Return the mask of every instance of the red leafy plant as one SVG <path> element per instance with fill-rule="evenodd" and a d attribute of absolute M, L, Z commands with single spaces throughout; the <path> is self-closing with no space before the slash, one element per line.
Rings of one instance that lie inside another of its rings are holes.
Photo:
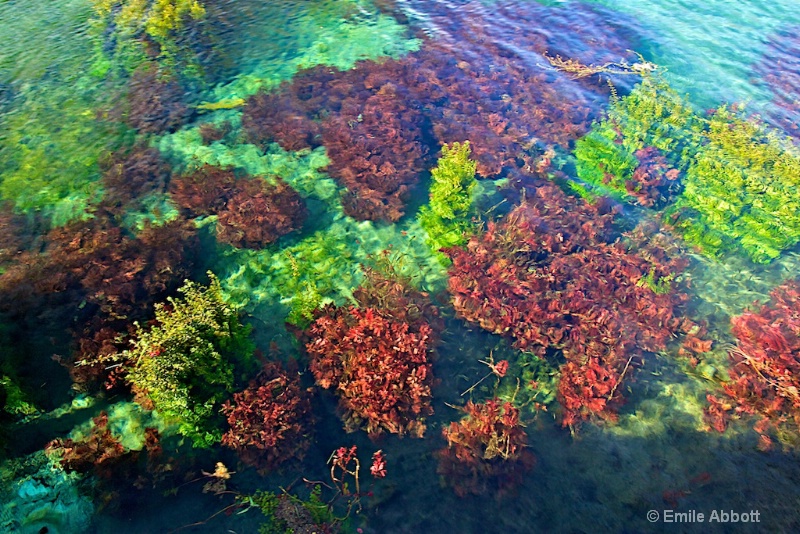
<path fill-rule="evenodd" d="M 130 80 L 128 95 L 128 108 L 125 118 L 127 123 L 141 133 L 161 134 L 175 131 L 188 120 L 192 113 L 191 109 L 185 101 L 186 92 L 179 83 L 153 65 L 146 65 L 136 70 Z"/>
<path fill-rule="evenodd" d="M 228 401 L 221 407 L 230 428 L 222 437 L 222 444 L 236 450 L 244 462 L 266 472 L 293 458 L 302 458 L 309 445 L 310 396 L 311 390 L 302 388 L 297 373 L 287 372 L 278 362 L 269 362 L 256 379 L 244 390 L 235 394 L 232 401 Z"/>
<path fill-rule="evenodd" d="M 124 208 L 133 201 L 153 192 L 165 192 L 170 176 L 170 168 L 160 155 L 158 150 L 144 146 L 135 146 L 128 151 L 116 153 L 104 164 L 102 180 L 105 191 L 103 206 L 115 213 Z"/>
<path fill-rule="evenodd" d="M 358 499 L 363 495 L 372 496 L 371 491 L 364 494 L 361 493 L 360 482 L 360 473 L 361 465 L 357 455 L 357 446 L 348 447 L 342 446 L 333 451 L 329 459 L 331 480 L 339 495 L 352 496 Z M 370 468 L 370 474 L 376 479 L 386 478 L 386 459 L 381 449 L 373 453 Z M 355 494 L 350 490 L 348 479 L 352 480 L 355 490 Z M 350 502 L 350 508 L 358 502 Z"/>
<path fill-rule="evenodd" d="M 625 185 L 628 193 L 636 198 L 639 204 L 649 207 L 662 206 L 673 197 L 678 186 L 679 170 L 670 167 L 664 155 L 657 148 L 648 146 L 635 152 L 635 156 L 639 163 L 632 175 Z"/>
<path fill-rule="evenodd" d="M 140 451 L 133 451 L 126 449 L 118 439 L 112 435 L 111 431 L 108 427 L 108 416 L 106 412 L 102 412 L 93 419 L 93 425 L 90 434 L 81 440 L 65 439 L 56 439 L 47 444 L 45 448 L 48 453 L 58 457 L 59 462 L 66 471 L 71 472 L 87 473 L 91 472 L 104 479 L 118 478 L 120 474 L 120 469 L 131 470 L 137 462 Z M 149 462 L 161 453 L 157 429 L 148 428 L 144 431 L 146 436 L 144 449 L 147 453 Z"/>
<path fill-rule="evenodd" d="M 77 441 L 70 439 L 57 439 L 49 443 L 46 448 L 49 452 L 58 454 L 60 457 L 59 462 L 65 470 L 86 473 L 91 471 L 102 472 L 109 476 L 113 471 L 113 467 L 127 452 L 119 440 L 114 437 L 108 427 L 108 413 L 102 412 L 99 416 L 94 418 L 92 430 L 89 436 L 82 440 Z"/>
<path fill-rule="evenodd" d="M 196 171 L 172 181 L 171 195 L 189 216 L 218 215 L 217 236 L 219 240 L 237 247 L 259 249 L 277 241 L 280 237 L 300 228 L 306 217 L 305 203 L 298 193 L 281 179 L 276 177 L 273 185 L 260 178 L 238 178 L 232 170 L 205 165 Z"/>
<path fill-rule="evenodd" d="M 608 87 L 600 79 L 571 80 L 566 74 L 534 65 L 536 58 L 547 65 L 541 54 L 550 51 L 588 63 L 614 62 L 631 55 L 620 25 L 596 24 L 597 17 L 608 20 L 599 10 L 574 6 L 566 17 L 560 10 L 536 6 L 523 12 L 503 2 L 475 13 L 427 1 L 424 10 L 442 31 L 441 39 L 425 41 L 421 50 L 396 60 L 366 61 L 343 73 L 324 65 L 303 71 L 272 93 L 251 96 L 241 120 L 250 142 L 260 145 L 275 141 L 288 151 L 324 145 L 332 162 L 327 170 L 348 190 L 343 200 L 346 213 L 358 219 L 396 221 L 405 212 L 405 204 L 421 170 L 430 167 L 429 157 L 443 144 L 470 138 L 480 177 L 502 177 L 511 169 L 525 169 L 542 174 L 547 172 L 554 145 L 565 147 L 585 133 L 606 102 Z"/>
<path fill-rule="evenodd" d="M 204 165 L 190 174 L 178 177 L 172 181 L 170 188 L 170 194 L 175 201 L 185 212 L 187 216 L 193 217 L 216 214 L 223 209 L 236 190 L 237 175 L 231 170 L 208 165 Z"/>
<path fill-rule="evenodd" d="M 83 386 L 108 376 L 110 371 L 102 357 L 112 353 L 110 346 L 116 343 L 114 332 L 124 333 L 132 321 L 150 319 L 150 303 L 164 297 L 189 275 L 197 242 L 194 225 L 181 218 L 159 226 L 149 226 L 136 236 L 132 236 L 118 226 L 109 212 L 99 211 L 92 220 L 75 222 L 65 227 L 52 230 L 42 238 L 42 252 L 27 251 L 17 255 L 14 262 L 0 275 L 0 309 L 13 304 L 13 314 L 30 314 L 53 321 L 74 325 L 74 333 L 79 340 L 79 353 L 75 356 L 71 370 L 74 379 Z M 52 317 L 61 312 L 69 318 Z"/>
<path fill-rule="evenodd" d="M 511 403 L 494 398 L 479 404 L 468 401 L 463 410 L 465 415 L 459 422 L 453 422 L 442 431 L 448 445 L 437 453 L 439 463 L 438 472 L 459 496 L 495 494 L 508 491 L 520 483 L 525 472 L 531 470 L 535 463 L 535 457 L 527 448 L 527 437 L 519 419 L 519 410 Z"/>
<path fill-rule="evenodd" d="M 622 380 L 630 378 L 641 357 L 641 352 L 663 350 L 674 334 L 693 332 L 695 325 L 679 312 L 687 298 L 669 283 L 682 267 L 681 260 L 671 258 L 659 246 L 636 244 L 639 253 L 633 253 L 620 241 L 612 224 L 615 210 L 602 202 L 592 205 L 567 197 L 553 185 L 544 184 L 537 188 L 533 196 L 510 213 L 499 223 L 490 223 L 486 232 L 471 239 L 465 247 L 446 250 L 453 262 L 449 275 L 449 287 L 458 315 L 492 332 L 513 337 L 516 347 L 546 358 L 559 351 L 567 361 L 561 368 L 558 398 L 562 408 L 562 425 L 569 426 L 588 418 L 615 419 L 616 407 L 622 402 Z"/>
<path fill-rule="evenodd" d="M 305 203 L 298 193 L 281 179 L 276 177 L 274 186 L 261 179 L 255 178 L 247 180 L 240 180 L 226 205 L 219 213 L 217 228 L 217 236 L 219 240 L 239 248 L 260 249 L 276 241 L 281 237 L 301 227 L 306 217 Z"/>
<path fill-rule="evenodd" d="M 386 317 L 373 308 L 340 307 L 327 306 L 320 311 L 318 317 L 309 328 L 306 349 L 311 358 L 310 368 L 318 385 L 325 389 L 333 389 L 340 400 L 340 407 L 344 413 L 345 427 L 350 432 L 362 427 L 373 437 L 386 431 L 402 435 L 407 433 L 421 438 L 425 430 L 424 418 L 432 413 L 431 400 L 432 371 L 428 353 L 430 348 L 432 328 L 425 322 L 413 328 L 409 323 Z"/>
<path fill-rule="evenodd" d="M 769 448 L 776 433 L 782 441 L 800 443 L 800 312 L 800 281 L 790 280 L 774 289 L 771 295 L 771 301 L 757 311 L 749 311 L 731 319 L 732 331 L 737 339 L 736 345 L 729 350 L 729 381 L 722 384 L 725 397 L 719 398 L 708 394 L 709 405 L 706 411 L 706 419 L 710 426 L 723 432 L 731 415 L 754 415 L 759 417 L 754 429 L 761 435 L 761 448 Z"/>

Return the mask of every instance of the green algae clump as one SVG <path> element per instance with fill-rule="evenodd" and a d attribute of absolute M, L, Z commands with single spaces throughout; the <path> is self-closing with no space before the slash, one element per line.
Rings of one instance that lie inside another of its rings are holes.
<path fill-rule="evenodd" d="M 477 163 L 470 159 L 471 152 L 468 140 L 462 144 L 457 142 L 442 147 L 442 154 L 438 162 L 438 166 L 432 170 L 432 180 L 429 205 L 421 207 L 418 220 L 428 236 L 427 242 L 434 251 L 449 247 L 464 245 L 467 241 L 467 236 L 473 229 L 467 216 L 472 203 L 472 192 L 476 184 L 475 177 Z M 442 261 L 448 261 L 444 256 L 440 255 Z"/>
<path fill-rule="evenodd" d="M 155 409 L 165 420 L 177 422 L 179 434 L 191 439 L 196 447 L 206 447 L 218 442 L 222 432 L 213 424 L 221 403 L 234 388 L 234 362 L 248 360 L 252 353 L 252 346 L 248 339 L 250 328 L 241 324 L 236 309 L 224 301 L 219 280 L 210 272 L 211 284 L 206 288 L 188 280 L 180 290 L 184 298 L 168 298 L 168 304 L 158 303 L 155 310 L 156 324 L 150 328 L 142 328 L 138 323 L 133 347 L 121 355 L 132 364 L 128 377 L 139 400 L 147 407 Z"/>

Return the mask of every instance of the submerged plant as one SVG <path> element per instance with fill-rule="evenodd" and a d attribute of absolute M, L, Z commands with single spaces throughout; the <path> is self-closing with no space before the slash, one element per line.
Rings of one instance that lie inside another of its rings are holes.
<path fill-rule="evenodd" d="M 683 233 L 685 239 L 711 255 L 732 251 L 739 246 L 755 263 L 769 263 L 780 255 L 782 251 L 800 242 L 800 151 L 788 141 L 756 120 L 745 118 L 735 111 L 724 106 L 714 112 L 709 119 L 706 143 L 698 151 L 684 181 L 684 191 L 676 205 L 670 210 L 676 228 Z"/>
<path fill-rule="evenodd" d="M 287 372 L 278 362 L 270 362 L 247 388 L 233 396 L 233 402 L 228 401 L 221 408 L 231 428 L 222 436 L 222 444 L 237 451 L 244 462 L 265 471 L 273 469 L 283 462 L 292 458 L 301 458 L 310 445 L 307 425 L 311 406 L 309 400 L 310 390 L 302 390 L 297 372 Z"/>
<path fill-rule="evenodd" d="M 448 444 L 446 448 L 438 452 L 439 464 L 438 471 L 459 496 L 471 494 L 482 495 L 490 492 L 507 491 L 521 481 L 522 475 L 533 467 L 536 459 L 527 448 L 527 436 L 519 420 L 519 411 L 512 403 L 494 398 L 478 405 L 469 400 L 463 409 L 465 415 L 460 421 L 451 423 L 442 433 Z"/>
<path fill-rule="evenodd" d="M 462 144 L 457 142 L 442 147 L 442 153 L 437 166 L 432 171 L 432 180 L 429 203 L 421 208 L 418 219 L 420 224 L 428 234 L 427 244 L 436 252 L 443 248 L 465 244 L 471 229 L 467 216 L 472 203 L 472 191 L 476 184 L 475 177 L 477 163 L 470 159 L 470 145 L 468 140 Z M 442 260 L 449 262 L 445 256 L 440 254 Z"/>
<path fill-rule="evenodd" d="M 309 338 L 306 348 L 311 357 L 310 368 L 318 385 L 324 389 L 333 389 L 340 398 L 340 405 L 345 413 L 345 426 L 349 432 L 363 427 L 372 436 L 377 436 L 386 431 L 402 435 L 407 433 L 421 438 L 426 428 L 424 418 L 433 412 L 431 404 L 432 367 L 428 355 L 432 328 L 422 320 L 417 325 L 386 317 L 378 309 L 338 308 L 329 305 L 321 311 L 318 317 L 308 330 Z"/>
<path fill-rule="evenodd" d="M 195 446 L 204 447 L 219 441 L 222 432 L 213 424 L 221 402 L 232 390 L 234 383 L 234 363 L 248 360 L 252 353 L 252 346 L 248 340 L 249 328 L 240 324 L 237 310 L 225 302 L 219 282 L 210 272 L 211 283 L 206 288 L 188 280 L 180 290 L 182 298 L 169 298 L 167 303 L 156 304 L 154 327 L 147 328 L 137 325 L 133 347 L 119 356 L 130 363 L 128 378 L 139 400 L 155 409 L 166 419 L 175 421 L 181 434 L 191 439 Z"/>
<path fill-rule="evenodd" d="M 725 397 L 708 396 L 709 406 L 706 411 L 707 422 L 718 431 L 724 430 L 731 415 L 752 415 L 758 418 L 754 428 L 761 436 L 761 448 L 770 448 L 774 435 L 785 444 L 800 445 L 800 317 L 797 312 L 800 307 L 800 282 L 792 280 L 777 287 L 772 293 L 771 301 L 756 311 L 749 311 L 731 319 L 732 332 L 737 338 L 737 344 L 729 350 L 730 367 L 728 372 L 730 380 L 721 384 Z"/>
<path fill-rule="evenodd" d="M 147 47 L 148 43 L 155 43 L 158 49 L 156 53 L 169 63 L 173 62 L 181 55 L 185 29 L 189 26 L 205 19 L 207 12 L 203 2 L 196 0 L 92 0 L 98 17 L 107 24 L 116 35 L 114 46 L 116 54 L 125 62 L 144 60 L 145 54 L 154 55 Z M 141 38 L 143 47 L 136 46 Z M 189 58 L 190 64 L 195 64 L 194 58 Z"/>
<path fill-rule="evenodd" d="M 575 186 L 619 197 L 635 197 L 644 205 L 662 204 L 670 199 L 669 190 L 678 173 L 689 165 L 699 142 L 703 122 L 694 112 L 688 102 L 672 89 L 660 73 L 646 74 L 629 95 L 613 101 L 605 119 L 594 124 L 590 132 L 576 142 L 577 173 L 582 183 Z M 641 167 L 656 155 L 663 155 L 662 171 L 655 176 Z"/>

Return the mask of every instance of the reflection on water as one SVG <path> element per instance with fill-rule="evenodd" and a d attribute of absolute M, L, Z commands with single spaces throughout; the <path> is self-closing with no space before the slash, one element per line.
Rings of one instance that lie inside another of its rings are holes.
<path fill-rule="evenodd" d="M 707 521 L 683 523 L 681 531 L 730 531 L 731 523 L 708 523 L 713 511 L 759 512 L 760 523 L 735 523 L 736 531 L 795 530 L 800 426 L 800 293 L 794 280 L 800 259 L 797 18 L 790 2 L 586 2 L 375 0 L 261 2 L 76 0 L 55 5 L 11 0 L 0 4 L 0 202 L 0 382 L 3 530 L 26 532 L 261 531 L 392 532 L 667 531 L 667 510 L 702 513 Z"/>

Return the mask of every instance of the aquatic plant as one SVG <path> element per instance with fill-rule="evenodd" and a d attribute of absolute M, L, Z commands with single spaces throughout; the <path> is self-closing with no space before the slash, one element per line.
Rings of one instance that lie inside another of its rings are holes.
<path fill-rule="evenodd" d="M 262 248 L 274 242 L 280 237 L 300 228 L 306 216 L 305 203 L 295 190 L 279 178 L 274 178 L 272 185 L 259 178 L 238 180 L 225 207 L 218 212 L 217 233 L 218 240 L 241 248 Z"/>
<path fill-rule="evenodd" d="M 108 214 L 98 213 L 94 219 L 72 223 L 66 227 L 52 230 L 42 239 L 42 252 L 26 251 L 19 254 L 0 277 L 0 292 L 4 295 L 2 308 L 18 316 L 46 314 L 54 318 L 63 313 L 79 338 L 111 341 L 115 337 L 109 330 L 101 334 L 104 328 L 122 332 L 130 320 L 150 318 L 148 310 L 154 298 L 163 297 L 188 275 L 196 244 L 196 229 L 185 221 L 177 220 L 158 226 L 149 226 L 136 237 L 130 236 L 112 221 Z M 89 366 L 88 360 L 85 367 L 71 369 L 83 384 L 105 375 L 103 361 L 95 361 Z M 92 354 L 81 353 L 76 358 L 76 363 L 92 358 Z"/>
<path fill-rule="evenodd" d="M 230 121 L 225 121 L 218 125 L 213 123 L 204 123 L 199 126 L 199 132 L 204 145 L 210 145 L 215 142 L 223 140 L 233 129 Z"/>
<path fill-rule="evenodd" d="M 207 12 L 203 1 L 196 0 L 92 0 L 98 20 L 94 21 L 95 30 L 111 40 L 98 55 L 98 61 L 117 62 L 130 69 L 134 68 L 148 57 L 158 57 L 164 65 L 171 68 L 179 64 L 190 73 L 201 70 L 202 58 L 197 57 L 192 50 L 193 40 L 187 37 L 187 29 L 193 26 L 191 34 L 197 34 L 197 24 L 205 19 Z"/>
<path fill-rule="evenodd" d="M 470 159 L 470 146 L 468 140 L 461 144 L 457 142 L 450 145 L 444 145 L 436 168 L 432 169 L 432 182 L 429 195 L 430 199 L 428 204 L 420 209 L 418 220 L 428 235 L 427 243 L 436 252 L 443 248 L 465 244 L 469 233 L 472 229 L 467 217 L 472 201 L 472 191 L 476 184 L 475 179 L 476 163 Z"/>
<path fill-rule="evenodd" d="M 295 151 L 315 147 L 321 145 L 321 129 L 319 124 L 306 116 L 310 107 L 307 102 L 299 102 L 291 90 L 292 86 L 288 82 L 284 82 L 279 90 L 268 93 L 264 91 L 259 92 L 248 99 L 241 120 L 242 128 L 250 143 L 264 147 L 270 142 L 277 142 L 284 150 Z"/>
<path fill-rule="evenodd" d="M 160 72 L 158 66 L 146 64 L 137 69 L 130 78 L 127 102 L 127 109 L 123 110 L 125 122 L 140 132 L 158 134 L 175 131 L 188 120 L 192 113 L 191 109 L 184 100 L 186 92 L 175 78 L 164 72 Z"/>
<path fill-rule="evenodd" d="M 424 324 L 431 328 L 430 337 L 433 345 L 445 327 L 439 309 L 433 305 L 429 293 L 417 289 L 409 276 L 403 273 L 401 262 L 387 249 L 376 255 L 369 258 L 369 263 L 360 265 L 364 276 L 358 287 L 353 291 L 352 296 L 360 308 L 371 308 L 379 310 L 382 316 L 408 324 L 412 331 L 418 331 Z"/>
<path fill-rule="evenodd" d="M 339 398 L 347 431 L 353 431 L 362 428 L 373 437 L 385 432 L 423 437 L 425 429 L 424 418 L 432 413 L 430 389 L 433 379 L 428 353 L 430 346 L 431 327 L 424 323 L 413 329 L 409 323 L 383 316 L 380 311 L 371 308 L 341 307 L 327 306 L 321 310 L 318 317 L 307 331 L 309 338 L 305 348 L 311 358 L 310 368 L 318 385 L 324 389 L 333 389 Z"/>
<path fill-rule="evenodd" d="M 671 221 L 688 242 L 713 256 L 741 248 L 751 260 L 757 263 L 769 263 L 780 255 L 782 251 L 800 242 L 800 198 L 797 193 L 800 173 L 800 151 L 784 138 L 767 128 L 758 120 L 745 118 L 735 110 L 722 106 L 709 117 L 706 143 L 699 149 L 686 175 L 683 194 L 669 211 Z"/>
<path fill-rule="evenodd" d="M 226 417 L 230 428 L 222 437 L 222 444 L 235 450 L 245 463 L 256 466 L 260 471 L 269 471 L 291 458 L 302 458 L 310 444 L 308 423 L 311 409 L 309 398 L 312 390 L 301 388 L 298 374 L 287 371 L 277 362 L 269 362 L 246 389 L 233 395 L 233 401 L 226 401 L 222 406 L 222 412 Z"/>
<path fill-rule="evenodd" d="M 224 208 L 236 189 L 237 175 L 231 170 L 209 165 L 203 165 L 192 172 L 175 178 L 170 185 L 170 194 L 173 199 L 184 211 L 188 216 L 195 217 L 216 214 Z"/>
<path fill-rule="evenodd" d="M 138 324 L 131 347 L 117 357 L 129 366 L 127 380 L 131 383 L 139 401 L 156 410 L 166 419 L 175 421 L 181 434 L 191 439 L 195 446 L 206 447 L 218 442 L 222 433 L 217 427 L 214 420 L 220 404 L 231 391 L 234 384 L 233 365 L 247 363 L 252 354 L 252 346 L 248 340 L 249 328 L 241 325 L 236 309 L 224 302 L 219 281 L 210 272 L 211 283 L 206 288 L 188 280 L 179 290 L 183 295 L 181 299 L 169 298 L 167 303 L 156 304 L 155 324 L 147 329 Z"/>
<path fill-rule="evenodd" d="M 519 419 L 520 411 L 511 403 L 494 398 L 479 404 L 468 401 L 462 409 L 465 415 L 460 421 L 451 423 L 442 432 L 448 446 L 437 453 L 439 463 L 437 471 L 459 496 L 496 494 L 508 491 L 520 483 L 525 473 L 534 467 L 535 457 L 527 448 L 527 437 Z"/>
<path fill-rule="evenodd" d="M 757 417 L 755 429 L 761 436 L 761 447 L 769 448 L 775 435 L 784 444 L 796 446 L 800 441 L 800 356 L 800 318 L 797 313 L 800 302 L 800 280 L 790 280 L 773 289 L 770 302 L 753 311 L 749 311 L 731 318 L 731 329 L 737 340 L 736 345 L 729 350 L 729 380 L 722 383 L 722 390 L 726 396 L 718 397 L 712 394 L 708 396 L 709 406 L 706 413 L 708 423 L 718 431 L 723 431 L 732 415 Z"/>
<path fill-rule="evenodd" d="M 594 124 L 591 131 L 576 143 L 574 153 L 577 160 L 576 167 L 578 176 L 583 183 L 574 186 L 624 198 L 634 197 L 640 204 L 647 206 L 662 206 L 670 201 L 676 191 L 678 173 L 686 170 L 699 144 L 703 122 L 694 112 L 689 103 L 670 87 L 663 75 L 657 72 L 643 73 L 641 81 L 630 94 L 613 100 L 605 119 Z"/>
<path fill-rule="evenodd" d="M 12 203 L 16 212 L 33 213 L 48 219 L 51 227 L 60 226 L 80 218 L 87 218 L 87 209 L 102 198 L 102 188 L 97 186 L 101 175 L 98 163 L 104 155 L 118 147 L 125 133 L 118 125 L 97 118 L 96 107 L 111 96 L 94 94 L 71 84 L 64 85 L 42 84 L 22 92 L 15 98 L 13 111 L 0 115 L 0 126 L 4 132 L 0 142 L 0 166 L 3 176 L 0 182 L 0 201 Z"/>
<path fill-rule="evenodd" d="M 16 418 L 35 414 L 39 411 L 34 404 L 32 404 L 29 398 L 22 389 L 15 378 L 4 373 L 0 373 L 0 411 L 4 415 L 9 415 Z"/>
<path fill-rule="evenodd" d="M 259 534 L 281 534 L 291 532 L 338 532 L 337 525 L 342 521 L 337 519 L 332 510 L 330 505 L 322 500 L 322 487 L 318 484 L 312 488 L 308 499 L 302 499 L 285 491 L 279 494 L 261 490 L 256 491 L 253 495 L 243 496 L 238 498 L 242 505 L 258 507 L 267 518 L 267 522 L 259 527 Z"/>
<path fill-rule="evenodd" d="M 480 324 L 486 330 L 513 338 L 516 347 L 545 358 L 557 349 L 567 361 L 562 366 L 558 388 L 562 425 L 571 426 L 586 418 L 614 419 L 616 406 L 622 401 L 623 380 L 629 380 L 643 352 L 661 351 L 674 334 L 689 332 L 694 324 L 682 316 L 681 309 L 688 297 L 679 292 L 675 284 L 667 284 L 681 269 L 682 263 L 654 245 L 631 244 L 632 253 L 622 242 L 612 242 L 617 236 L 612 224 L 615 212 L 601 202 L 591 205 L 567 197 L 553 185 L 541 185 L 533 197 L 516 208 L 500 223 L 490 223 L 486 232 L 471 239 L 465 247 L 444 250 L 453 261 L 449 274 L 449 287 L 457 313 L 468 321 Z"/>
<path fill-rule="evenodd" d="M 113 213 L 122 213 L 126 209 L 132 209 L 134 202 L 140 202 L 147 194 L 165 192 L 170 179 L 171 169 L 161 156 L 158 150 L 144 146 L 139 145 L 130 148 L 125 151 L 118 151 L 101 163 L 104 193 L 103 206 Z"/>
<path fill-rule="evenodd" d="M 69 438 L 52 440 L 46 447 L 48 454 L 56 456 L 62 467 L 68 472 L 74 472 L 84 473 L 94 472 L 100 476 L 111 477 L 114 472 L 116 465 L 127 452 L 119 440 L 113 437 L 108 425 L 108 414 L 102 411 L 93 421 L 92 431 L 85 439 L 77 441 Z"/>

